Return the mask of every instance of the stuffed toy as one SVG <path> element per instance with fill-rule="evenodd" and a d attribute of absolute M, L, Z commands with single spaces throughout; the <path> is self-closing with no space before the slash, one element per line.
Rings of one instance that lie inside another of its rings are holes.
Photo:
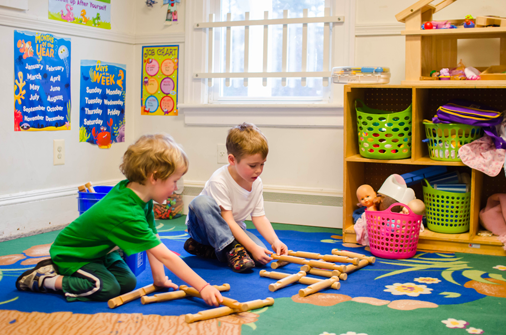
<path fill-rule="evenodd" d="M 487 199 L 486 207 L 481 210 L 479 215 L 483 226 L 488 230 L 497 235 L 499 240 L 503 243 L 503 248 L 506 250 L 506 229 L 506 194 L 494 194 Z"/>

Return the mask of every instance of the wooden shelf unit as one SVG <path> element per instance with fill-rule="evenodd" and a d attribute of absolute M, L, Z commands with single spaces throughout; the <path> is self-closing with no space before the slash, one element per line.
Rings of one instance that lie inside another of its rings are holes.
<path fill-rule="evenodd" d="M 427 229 L 420 236 L 418 249 L 444 252 L 460 252 L 506 256 L 506 251 L 502 248 L 502 244 L 495 236 L 489 237 L 478 236 L 479 224 L 479 210 L 485 206 L 488 196 L 494 193 L 504 193 L 506 189 L 506 179 L 502 171 L 496 178 L 490 177 L 459 162 L 436 161 L 429 158 L 427 144 L 422 142 L 425 137 L 424 119 L 430 119 L 435 115 L 437 108 L 453 98 L 459 98 L 482 103 L 502 110 L 506 110 L 506 86 L 500 84 L 474 88 L 466 85 L 429 87 L 424 85 L 345 85 L 344 90 L 345 95 L 344 106 L 344 189 L 343 214 L 343 242 L 356 243 L 352 213 L 357 208 L 356 189 L 363 184 L 369 184 L 377 191 L 386 178 L 393 173 L 401 174 L 436 165 L 448 166 L 448 170 L 467 172 L 471 175 L 471 213 L 470 230 L 462 234 L 445 234 L 433 232 Z M 359 153 L 357 124 L 355 102 L 357 98 L 361 98 L 368 107 L 385 110 L 402 111 L 412 103 L 412 158 L 398 160 L 380 160 L 363 158 Z M 412 186 L 418 199 L 423 199 L 421 183 Z"/>

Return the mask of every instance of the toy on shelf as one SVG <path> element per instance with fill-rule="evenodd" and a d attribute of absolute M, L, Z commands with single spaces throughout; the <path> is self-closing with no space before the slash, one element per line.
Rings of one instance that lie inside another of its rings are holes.
<path fill-rule="evenodd" d="M 385 84 L 389 83 L 390 77 L 391 75 L 389 67 L 359 67 L 341 66 L 339 67 L 334 67 L 332 70 L 332 75 L 333 83 L 349 83 L 368 84 L 372 83 L 381 84 Z"/>
<path fill-rule="evenodd" d="M 499 241 L 503 242 L 503 247 L 506 251 L 506 194 L 494 194 L 488 198 L 487 201 L 486 207 L 480 211 L 479 216 L 483 226 L 488 230 L 498 236 Z"/>
<path fill-rule="evenodd" d="M 376 204 L 374 203 L 374 199 L 376 199 L 377 195 L 373 188 L 369 185 L 365 184 L 359 187 L 356 192 L 357 198 L 361 206 L 365 206 L 368 210 L 372 211 L 376 211 L 378 210 Z"/>
<path fill-rule="evenodd" d="M 376 205 L 379 206 L 379 210 L 382 211 L 387 209 L 394 203 L 398 202 L 402 204 L 407 204 L 412 200 L 416 199 L 415 193 L 412 189 L 407 187 L 405 180 L 400 175 L 396 174 L 392 174 L 385 180 L 381 187 L 378 191 L 379 196 L 375 200 Z"/>
<path fill-rule="evenodd" d="M 438 176 L 447 172 L 447 166 L 432 166 L 407 173 L 401 175 L 407 186 L 411 186 L 420 183 L 425 178 L 429 179 L 429 178 L 434 176 Z"/>
<path fill-rule="evenodd" d="M 422 23 L 421 29 L 425 30 L 426 29 L 455 29 L 458 27 L 447 20 L 444 21 L 429 21 L 423 24 Z"/>
<path fill-rule="evenodd" d="M 473 21 L 474 17 L 473 19 L 472 15 L 467 15 L 465 18 L 463 26 L 465 28 L 473 28 L 475 27 L 475 23 Z"/>
<path fill-rule="evenodd" d="M 423 201 L 419 199 L 414 199 L 407 204 L 407 207 L 403 207 L 402 211 L 400 211 L 404 214 L 409 214 L 408 206 L 415 214 L 423 216 L 425 215 L 425 205 Z M 422 225 L 421 228 L 423 227 Z"/>

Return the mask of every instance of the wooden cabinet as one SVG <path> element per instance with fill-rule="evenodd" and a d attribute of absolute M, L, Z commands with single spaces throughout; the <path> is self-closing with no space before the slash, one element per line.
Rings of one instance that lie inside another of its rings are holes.
<path fill-rule="evenodd" d="M 343 220 L 343 242 L 356 242 L 352 214 L 357 207 L 356 190 L 361 184 L 370 184 L 374 189 L 378 190 L 386 178 L 393 173 L 402 174 L 430 166 L 439 165 L 447 166 L 449 170 L 467 171 L 472 177 L 471 192 L 471 210 L 470 231 L 460 234 L 445 234 L 433 232 L 427 229 L 420 235 L 418 250 L 474 253 L 506 256 L 502 244 L 495 236 L 489 237 L 478 236 L 479 224 L 479 210 L 485 206 L 488 196 L 494 193 L 506 193 L 506 178 L 503 170 L 497 177 L 492 178 L 459 162 L 436 161 L 429 158 L 427 145 L 421 141 L 425 138 L 424 119 L 431 119 L 436 113 L 437 108 L 452 99 L 459 98 L 482 103 L 501 110 L 506 110 L 506 83 L 499 81 L 494 85 L 476 84 L 470 87 L 467 82 L 461 85 L 432 82 L 430 87 L 423 83 L 416 85 L 346 85 L 344 89 L 345 94 L 344 117 L 344 185 Z M 358 135 L 355 102 L 357 98 L 361 98 L 368 107 L 385 110 L 402 111 L 412 103 L 412 158 L 397 160 L 379 160 L 363 158 L 358 152 Z M 423 199 L 421 183 L 412 187 L 415 191 L 417 198 Z"/>

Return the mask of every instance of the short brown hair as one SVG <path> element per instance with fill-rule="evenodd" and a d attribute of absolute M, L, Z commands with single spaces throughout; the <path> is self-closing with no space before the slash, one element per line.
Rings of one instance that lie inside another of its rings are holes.
<path fill-rule="evenodd" d="M 226 142 L 227 153 L 232 155 L 239 161 L 246 155 L 254 155 L 260 153 L 265 160 L 269 152 L 267 140 L 264 134 L 253 124 L 245 122 L 234 127 L 229 130 Z"/>
<path fill-rule="evenodd" d="M 150 175 L 153 174 L 155 179 L 167 180 L 173 172 L 182 167 L 185 168 L 185 174 L 188 169 L 189 162 L 185 152 L 174 140 L 170 135 L 164 134 L 158 134 L 154 135 L 143 135 L 133 144 L 129 146 L 123 157 L 123 161 L 120 167 L 121 171 L 130 182 L 137 182 L 143 185 Z"/>

